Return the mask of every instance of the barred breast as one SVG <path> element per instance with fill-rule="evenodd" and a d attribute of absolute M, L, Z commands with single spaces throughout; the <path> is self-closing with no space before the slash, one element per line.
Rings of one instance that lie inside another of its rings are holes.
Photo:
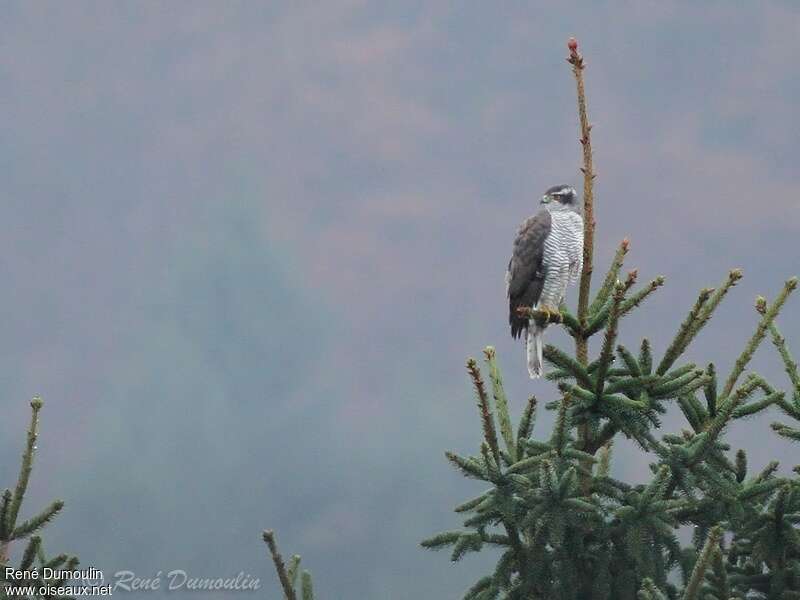
<path fill-rule="evenodd" d="M 550 234 L 546 238 L 544 246 L 543 267 L 546 271 L 545 281 L 538 306 L 546 306 L 550 308 L 557 308 L 563 299 L 569 282 L 576 279 L 581 270 L 583 247 L 583 223 L 580 215 L 571 211 L 551 211 L 552 222 Z"/>

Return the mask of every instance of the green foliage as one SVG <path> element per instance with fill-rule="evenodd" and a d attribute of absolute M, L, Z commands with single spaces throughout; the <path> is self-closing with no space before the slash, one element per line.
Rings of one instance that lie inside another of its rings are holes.
<path fill-rule="evenodd" d="M 6 578 L 6 567 L 12 567 L 18 571 L 36 571 L 41 574 L 44 567 L 55 569 L 72 570 L 76 569 L 79 563 L 76 557 L 61 554 L 48 559 L 45 554 L 41 537 L 33 534 L 42 530 L 63 508 L 64 502 L 58 499 L 37 514 L 20 523 L 19 516 L 32 471 L 37 442 L 39 421 L 38 417 L 43 404 L 41 398 L 35 397 L 30 403 L 32 411 L 21 462 L 20 472 L 13 492 L 9 489 L 5 489 L 0 500 L 0 599 L 10 598 L 7 586 L 15 580 Z M 24 584 L 38 588 L 45 586 L 56 587 L 65 585 L 67 580 L 53 577 L 47 578 L 40 577 L 26 579 Z M 10 555 L 15 542 L 21 542 L 27 539 L 27 543 L 24 547 L 19 563 L 15 566 L 10 564 Z M 42 596 L 36 595 L 29 597 L 38 598 Z M 15 594 L 14 598 L 22 597 Z"/>
<path fill-rule="evenodd" d="M 492 408 L 476 361 L 470 358 L 466 367 L 478 397 L 484 439 L 476 456 L 445 455 L 465 476 L 487 482 L 491 487 L 476 498 L 455 508 L 464 517 L 463 529 L 443 533 L 421 542 L 428 549 L 452 548 L 452 561 L 490 544 L 503 550 L 496 567 L 466 592 L 464 599 L 587 600 L 706 600 L 755 599 L 786 600 L 800 598 L 800 478 L 776 477 L 777 462 L 749 478 L 745 450 L 738 450 L 732 458 L 722 435 L 729 424 L 775 406 L 796 423 L 800 420 L 800 374 L 775 320 L 798 281 L 790 278 L 771 305 L 761 296 L 755 301 L 760 320 L 720 388 L 715 365 L 680 364 L 683 355 L 743 274 L 733 269 L 719 287 L 702 289 L 659 361 L 646 337 L 637 355 L 619 341 L 623 319 L 665 282 L 661 276 L 635 291 L 636 270 L 619 280 L 629 243 L 623 239 L 594 298 L 590 298 L 593 268 L 594 210 L 592 151 L 583 74 L 585 66 L 576 41 L 570 38 L 568 60 L 576 80 L 584 175 L 584 249 L 576 316 L 563 305 L 556 320 L 532 307 L 519 310 L 530 319 L 561 324 L 575 342 L 575 356 L 555 347 L 545 346 L 543 356 L 553 368 L 546 377 L 557 384 L 559 394 L 544 407 L 558 412 L 549 439 L 533 439 L 534 399 L 526 406 L 514 440 L 494 349 L 485 350 L 496 403 Z M 634 441 L 649 458 L 653 478 L 646 484 L 629 484 L 610 476 L 611 447 L 618 434 Z M 756 373 L 746 373 L 750 359 L 768 334 L 779 352 L 792 387 L 791 401 Z M 678 433 L 660 433 L 662 416 L 671 402 L 679 407 L 689 426 Z M 771 427 L 778 435 L 800 442 L 800 427 L 774 422 Z M 692 544 L 682 548 L 675 533 L 682 525 L 693 528 Z M 589 339 L 602 331 L 600 355 L 590 360 Z M 508 452 L 499 451 L 494 411 Z"/>
<path fill-rule="evenodd" d="M 618 341 L 623 312 L 632 285 L 617 282 L 600 290 L 608 298 L 592 301 L 587 325 L 602 317 L 603 340 L 598 357 L 586 365 L 558 348 L 546 345 L 544 357 L 553 368 L 547 378 L 558 382 L 559 396 L 546 406 L 557 413 L 551 434 L 545 439 L 531 437 L 537 404 L 532 397 L 526 405 L 515 435 L 494 348 L 484 351 L 494 391 L 492 405 L 476 360 L 469 359 L 466 367 L 477 396 L 483 434 L 480 452 L 473 456 L 445 455 L 465 476 L 486 482 L 491 488 L 455 508 L 464 517 L 463 529 L 445 532 L 421 542 L 426 549 L 450 549 L 453 562 L 488 545 L 502 550 L 495 571 L 480 578 L 464 595 L 465 600 L 482 598 L 577 600 L 800 598 L 800 478 L 777 477 L 777 463 L 750 477 L 744 449 L 731 453 L 722 436 L 729 423 L 775 406 L 795 421 L 800 421 L 800 390 L 797 367 L 774 321 L 797 282 L 789 279 L 773 303 L 757 302 L 760 319 L 722 387 L 718 385 L 715 365 L 699 368 L 693 363 L 678 364 L 685 351 L 742 273 L 734 269 L 717 290 L 703 289 L 655 368 L 650 342 L 643 340 L 638 357 Z M 653 476 L 649 483 L 634 485 L 614 479 L 609 473 L 611 444 L 618 434 L 633 440 L 650 456 Z M 769 332 L 793 384 L 792 401 L 754 372 L 745 374 L 749 359 Z M 678 434 L 660 433 L 660 417 L 670 402 L 678 405 L 689 426 Z M 693 544 L 682 548 L 675 533 L 680 526 L 692 526 Z M 785 424 L 772 424 L 778 435 L 800 440 L 800 430 Z M 618 253 L 610 270 L 620 270 L 622 253 Z M 498 428 L 507 451 L 498 449 Z"/>
<path fill-rule="evenodd" d="M 313 587 L 311 573 L 306 570 L 300 571 L 301 556 L 295 554 L 290 559 L 287 567 L 278 549 L 274 532 L 266 529 L 261 535 L 268 548 L 282 588 L 285 600 L 314 600 Z M 298 591 L 298 579 L 299 581 L 299 594 Z"/>
<path fill-rule="evenodd" d="M 619 279 L 630 243 L 623 239 L 595 296 L 590 299 L 594 230 L 592 149 L 583 78 L 584 62 L 571 38 L 569 61 L 576 79 L 584 175 L 584 251 L 576 315 L 563 304 L 556 313 L 523 306 L 518 313 L 536 322 L 560 324 L 576 343 L 574 355 L 547 344 L 542 355 L 552 368 L 546 377 L 557 384 L 558 394 L 543 406 L 557 414 L 549 436 L 533 437 L 538 401 L 530 397 L 515 430 L 494 347 L 486 347 L 484 356 L 491 386 L 490 396 L 477 360 L 470 358 L 466 366 L 476 397 L 483 436 L 477 452 L 469 457 L 446 451 L 446 459 L 466 477 L 484 482 L 489 488 L 455 507 L 463 527 L 439 533 L 420 543 L 427 550 L 449 550 L 451 562 L 488 547 L 500 552 L 495 569 L 479 578 L 462 596 L 469 600 L 800 600 L 800 466 L 794 467 L 795 477 L 777 477 L 778 462 L 772 462 L 759 472 L 751 475 L 744 449 L 732 452 L 723 435 L 729 424 L 776 406 L 792 423 L 772 423 L 775 434 L 800 442 L 800 372 L 775 321 L 798 281 L 790 278 L 772 303 L 757 297 L 755 308 L 761 318 L 721 386 L 714 362 L 704 367 L 681 359 L 724 299 L 742 277 L 741 270 L 732 269 L 719 287 L 702 289 L 659 359 L 647 338 L 642 339 L 637 352 L 619 341 L 625 318 L 665 283 L 660 276 L 636 290 L 637 270 Z M 611 450 L 618 435 L 633 441 L 649 459 L 652 478 L 646 483 L 627 483 L 611 476 Z M 753 354 L 769 334 L 791 383 L 791 399 L 748 367 Z M 264 532 L 287 600 L 297 600 L 298 555 L 285 568 L 271 532 Z M 679 408 L 688 426 L 677 433 L 661 432 L 661 418 L 671 403 Z M 599 355 L 589 357 L 589 339 L 602 332 Z M 676 534 L 681 527 L 692 530 L 692 541 L 682 546 Z M 301 598 L 311 598 L 310 576 L 303 572 Z M 10 501 L 3 497 L 3 514 Z"/>

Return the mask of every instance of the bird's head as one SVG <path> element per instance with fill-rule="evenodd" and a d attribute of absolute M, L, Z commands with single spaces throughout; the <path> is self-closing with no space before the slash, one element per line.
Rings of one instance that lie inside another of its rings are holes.
<path fill-rule="evenodd" d="M 576 190 L 572 186 L 565 184 L 550 187 L 542 197 L 541 202 L 548 211 L 567 210 L 579 211 L 580 207 L 578 201 Z"/>

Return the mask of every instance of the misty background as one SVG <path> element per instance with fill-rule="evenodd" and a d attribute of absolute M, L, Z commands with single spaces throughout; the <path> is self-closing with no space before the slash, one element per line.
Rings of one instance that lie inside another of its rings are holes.
<path fill-rule="evenodd" d="M 38 456 L 23 518 L 58 496 L 66 501 L 65 511 L 44 533 L 46 551 L 78 554 L 83 565 L 149 577 L 178 568 L 200 577 L 232 577 L 241 571 L 262 580 L 260 591 L 229 596 L 278 599 L 280 591 L 259 532 L 274 527 L 283 554 L 301 553 L 321 598 L 390 600 L 456 598 L 497 559 L 491 550 L 458 563 L 418 548 L 423 537 L 461 524 L 451 507 L 483 490 L 447 465 L 443 451 L 477 452 L 481 432 L 463 361 L 495 344 L 515 415 L 532 392 L 543 404 L 555 394 L 551 383 L 527 379 L 522 345 L 509 339 L 503 276 L 518 222 L 533 213 L 543 189 L 563 181 L 581 186 L 574 80 L 566 61 L 566 38 L 575 34 L 587 61 L 586 79 L 596 164 L 597 281 L 621 238 L 631 237 L 628 267 L 638 267 L 641 283 L 663 273 L 667 284 L 622 324 L 621 342 L 633 347 L 649 334 L 659 357 L 701 287 L 717 285 L 734 266 L 746 273 L 687 356 L 726 372 L 757 323 L 752 301 L 759 292 L 772 299 L 786 278 L 800 271 L 796 108 L 800 95 L 800 10 L 791 2 L 685 4 L 656 2 L 496 3 L 431 1 L 227 2 L 76 2 L 5 2 L 0 5 L 0 274 L 2 428 L 0 485 L 14 485 L 32 395 L 44 397 Z M 751 469 L 778 457 L 788 471 L 798 453 L 768 430 L 775 412 L 734 426 L 728 441 L 750 449 Z M 648 477 L 647 458 L 622 442 L 615 449 L 614 475 L 640 481 Z M 800 355 L 800 298 L 792 298 L 778 321 L 792 348 Z M 765 343 L 752 364 L 774 384 L 788 385 L 775 350 Z M 550 416 L 541 414 L 534 434 L 549 436 Z M 547 341 L 567 346 L 567 337 L 552 330 Z M 685 425 L 673 411 L 664 430 Z M 141 597 L 207 595 L 149 592 Z"/>

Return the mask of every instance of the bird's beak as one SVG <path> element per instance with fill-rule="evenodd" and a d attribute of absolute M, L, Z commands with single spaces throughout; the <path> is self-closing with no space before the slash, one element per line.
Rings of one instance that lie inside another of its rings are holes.
<path fill-rule="evenodd" d="M 549 195 L 543 195 L 540 202 L 542 204 L 547 204 L 551 202 L 551 199 Z"/>

